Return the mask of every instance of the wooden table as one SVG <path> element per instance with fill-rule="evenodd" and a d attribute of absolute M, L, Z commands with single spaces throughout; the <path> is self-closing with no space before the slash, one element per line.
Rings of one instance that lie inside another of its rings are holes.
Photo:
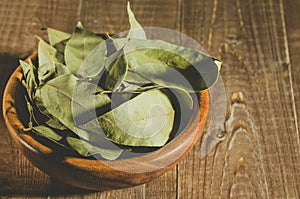
<path fill-rule="evenodd" d="M 299 139 L 300 107 L 300 22 L 300 0 L 225 0 L 221 1 L 189 0 L 146 0 L 140 1 L 132 0 L 132 7 L 138 20 L 145 26 L 163 27 L 182 32 L 200 42 L 210 54 L 224 61 L 221 74 L 225 84 L 228 103 L 226 130 L 227 138 L 208 154 L 206 158 L 198 159 L 200 141 L 182 162 L 163 176 L 147 184 L 128 189 L 103 192 L 89 192 L 76 189 L 51 178 L 34 167 L 14 146 L 1 117 L 0 126 L 0 197 L 24 197 L 29 198 L 37 196 L 64 198 L 161 198 L 277 198 L 300 198 L 300 143 Z M 128 29 L 126 0 L 43 0 L 34 0 L 28 1 L 12 0 L 6 1 L 0 0 L 0 86 L 1 96 L 7 79 L 18 63 L 18 59 L 30 53 L 36 44 L 33 35 L 45 36 L 44 27 L 48 26 L 65 31 L 71 32 L 77 21 L 81 20 L 85 26 L 97 32 L 119 32 Z"/>

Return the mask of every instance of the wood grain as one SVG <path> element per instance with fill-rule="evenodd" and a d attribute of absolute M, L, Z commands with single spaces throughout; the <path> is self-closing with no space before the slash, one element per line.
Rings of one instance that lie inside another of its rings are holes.
<path fill-rule="evenodd" d="M 285 0 L 252 1 L 232 0 L 195 1 L 189 0 L 167 1 L 150 0 L 140 1 L 134 0 L 131 6 L 143 25 L 163 27 L 181 31 L 185 33 L 201 43 L 209 53 L 221 59 L 224 63 L 221 73 L 226 89 L 228 104 L 227 118 L 225 123 L 227 138 L 222 142 L 204 159 L 199 159 L 200 141 L 194 149 L 177 167 L 160 178 L 148 184 L 128 189 L 105 192 L 84 192 L 65 185 L 45 175 L 30 164 L 14 147 L 0 118 L 0 197 L 13 194 L 30 198 L 36 195 L 54 195 L 58 198 L 194 198 L 300 198 L 300 144 L 299 140 L 300 122 L 300 70 L 298 66 L 300 62 L 300 47 L 299 1 Z M 40 1 L 34 0 L 26 2 L 26 6 L 18 0 L 0 1 L 0 65 L 2 70 L 0 74 L 0 94 L 9 75 L 17 65 L 17 58 L 27 54 L 34 48 L 32 44 L 34 33 L 44 37 L 46 32 L 40 29 L 49 26 L 70 32 L 78 19 L 82 20 L 83 24 L 97 32 L 119 32 L 127 29 L 126 1 L 69 0 L 59 1 L 52 0 Z"/>
<path fill-rule="evenodd" d="M 297 19 L 300 17 L 300 14 L 297 8 L 300 6 L 300 1 L 288 1 L 283 5 L 285 20 L 286 34 L 287 40 L 286 38 L 287 54 L 287 61 L 285 65 L 288 68 L 291 87 L 291 96 L 293 100 L 293 112 L 295 120 L 295 126 L 297 127 L 296 132 L 298 136 L 298 144 L 300 147 L 300 103 L 299 98 L 300 100 L 300 78 L 299 74 L 300 70 L 299 66 L 300 60 L 300 25 Z"/>
<path fill-rule="evenodd" d="M 217 197 L 224 198 L 299 198 L 299 138 L 294 120 L 293 105 L 294 100 L 291 94 L 291 86 L 288 67 L 286 67 L 288 46 L 286 44 L 285 25 L 282 1 L 214 1 L 208 2 L 190 1 L 183 1 L 183 8 L 182 31 L 198 40 L 202 40 L 205 47 L 209 52 L 222 59 L 224 63 L 221 73 L 225 84 L 230 105 L 225 125 L 228 138 L 222 143 L 203 160 L 199 160 L 196 153 L 192 153 L 179 166 L 178 182 L 179 186 L 178 198 L 213 198 Z M 198 18 L 198 20 L 191 20 L 191 18 Z M 200 9 L 205 6 L 205 11 Z"/>
<path fill-rule="evenodd" d="M 75 24 L 77 20 L 81 20 L 85 26 L 97 32 L 103 32 L 105 31 L 114 33 L 128 29 L 127 15 L 126 10 L 126 1 L 116 1 L 112 5 L 110 1 L 104 1 L 99 4 L 99 1 L 72 1 L 72 6 L 67 8 L 71 1 L 60 1 L 61 5 L 51 1 L 47 1 L 43 3 L 33 2 L 36 11 L 30 14 L 38 23 L 33 22 L 26 24 L 27 28 L 31 31 L 33 25 L 36 29 L 29 36 L 31 37 L 36 34 L 45 38 L 45 31 L 41 30 L 44 27 L 48 26 L 70 32 Z M 5 166 L 4 170 L 10 171 L 12 164 L 20 168 L 24 173 L 15 178 L 24 178 L 24 182 L 20 183 L 16 189 L 12 186 L 5 190 L 1 190 L 5 194 L 16 194 L 21 195 L 25 194 L 42 195 L 64 194 L 84 192 L 80 190 L 75 191 L 72 187 L 65 185 L 43 174 L 34 167 L 18 152 L 20 155 L 19 159 L 26 162 L 29 166 L 25 166 L 30 169 L 39 172 L 40 178 L 46 182 L 26 182 L 34 179 L 36 173 L 30 172 L 23 168 L 24 164 L 17 162 Z M 177 2 L 167 1 L 160 5 L 157 1 L 150 0 L 141 5 L 132 1 L 132 9 L 136 11 L 136 15 L 142 19 L 141 22 L 146 26 L 152 26 L 157 23 L 160 26 L 176 29 L 178 17 L 177 14 Z M 146 193 L 157 193 L 158 197 L 160 193 L 165 191 L 165 186 L 159 186 L 149 183 L 146 190 L 145 185 L 136 187 L 122 191 L 114 191 L 107 193 L 91 193 L 89 196 L 117 198 L 138 198 L 145 197 Z M 170 187 L 176 187 L 176 168 L 170 171 L 158 181 L 163 185 L 167 185 L 174 184 Z M 22 55 L 28 53 L 18 52 L 19 49 L 12 49 L 11 51 L 16 52 L 16 56 Z M 21 25 L 24 21 L 20 21 L 15 24 L 7 24 L 10 26 Z M 11 180 L 8 175 L 2 178 L 6 180 Z M 176 196 L 176 190 L 173 188 L 173 195 Z M 13 185 L 19 183 L 14 181 L 11 184 Z M 153 10 L 158 10 L 158 16 Z M 161 12 L 164 10 L 170 10 L 170 12 Z M 10 148 L 14 148 L 12 143 L 10 143 Z M 21 2 L 16 2 L 16 4 L 21 4 Z M 167 197 L 170 192 L 166 192 Z M 67 27 L 61 27 L 67 24 Z M 33 45 L 30 50 L 34 49 Z M 159 20 L 155 20 L 157 16 Z M 37 186 L 40 184 L 44 186 Z M 164 18 L 170 19 L 165 20 Z M 66 16 L 66 14 L 71 16 Z M 5 136 L 9 138 L 6 134 Z"/>

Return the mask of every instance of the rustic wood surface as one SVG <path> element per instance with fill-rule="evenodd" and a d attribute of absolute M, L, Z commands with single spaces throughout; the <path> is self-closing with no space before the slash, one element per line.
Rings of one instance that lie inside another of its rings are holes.
<path fill-rule="evenodd" d="M 203 198 L 300 198 L 300 192 L 300 114 L 300 23 L 299 0 L 261 0 L 257 1 L 227 0 L 220 1 L 188 0 L 145 0 L 141 1 L 133 0 L 132 8 L 140 22 L 145 26 L 163 27 L 183 32 L 201 43 L 210 54 L 221 59 L 224 63 L 221 74 L 225 84 L 228 103 L 228 109 L 225 124 L 226 138 L 211 151 L 206 158 L 199 159 L 198 155 L 201 145 L 200 141 L 182 162 L 163 176 L 147 184 L 128 189 L 102 192 L 89 192 L 68 186 L 46 175 L 31 165 L 17 149 L 8 134 L 1 116 L 0 121 L 0 198 L 32 198 L 36 197 L 65 198 Z M 34 0 L 28 1 L 12 0 L 8 1 L 0 0 L 0 91 L 1 97 L 7 79 L 18 64 L 18 59 L 30 53 L 35 46 L 33 35 L 45 36 L 44 27 L 50 26 L 70 33 L 79 19 L 89 28 L 98 32 L 120 32 L 128 28 L 125 0 L 46 0 L 42 1 Z"/>

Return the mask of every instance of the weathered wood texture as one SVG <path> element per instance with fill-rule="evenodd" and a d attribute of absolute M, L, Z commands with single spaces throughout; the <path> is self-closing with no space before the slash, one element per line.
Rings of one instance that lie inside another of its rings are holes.
<path fill-rule="evenodd" d="M 183 2 L 183 8 L 182 31 L 195 38 L 202 39 L 204 46 L 214 55 L 222 59 L 224 63 L 221 74 L 225 83 L 229 105 L 227 119 L 225 124 L 228 138 L 222 143 L 205 159 L 199 160 L 195 154 L 191 153 L 189 157 L 179 165 L 179 198 L 207 198 L 219 196 L 223 198 L 231 197 L 236 198 L 299 198 L 300 183 L 299 152 L 299 138 L 295 113 L 295 96 L 290 92 L 299 93 L 300 89 L 292 86 L 290 73 L 294 73 L 293 77 L 299 78 L 295 70 L 290 71 L 287 37 L 286 33 L 285 14 L 289 16 L 289 12 L 284 13 L 284 5 L 282 1 L 214 1 L 207 3 L 196 1 Z M 199 7 L 204 7 L 206 12 L 199 12 Z M 190 20 L 191 16 L 195 16 L 198 20 Z"/>
<path fill-rule="evenodd" d="M 300 56 L 300 36 L 299 11 L 300 1 L 266 0 L 257 1 L 227 0 L 222 1 L 186 0 L 147 0 L 143 1 L 132 1 L 132 8 L 143 25 L 168 28 L 183 32 L 201 43 L 209 53 L 221 59 L 224 63 L 221 74 L 225 84 L 228 103 L 228 109 L 225 127 L 227 138 L 222 142 L 204 159 L 199 159 L 200 141 L 188 156 L 173 169 L 160 178 L 147 184 L 129 189 L 104 192 L 87 192 L 67 186 L 44 174 L 30 164 L 14 146 L 8 134 L 1 118 L 0 123 L 0 196 L 25 196 L 29 198 L 35 195 L 78 198 L 195 198 L 300 198 L 300 145 L 299 141 L 300 85 L 299 70 Z M 25 2 L 18 0 L 0 1 L 0 64 L 1 68 L 0 79 L 0 95 L 9 75 L 16 66 L 18 58 L 26 55 L 35 47 L 34 34 L 45 37 L 44 27 L 49 26 L 69 32 L 79 19 L 88 27 L 97 32 L 119 32 L 127 29 L 126 0 L 88 0 L 42 1 L 34 0 Z"/>
<path fill-rule="evenodd" d="M 287 58 L 287 65 L 289 72 L 290 84 L 292 85 L 291 90 L 291 96 L 294 96 L 293 105 L 294 103 L 293 110 L 295 122 L 296 130 L 299 139 L 300 137 L 299 133 L 300 129 L 300 91 L 300 66 L 299 68 L 300 62 L 300 24 L 298 20 L 300 15 L 298 8 L 300 7 L 300 1 L 294 1 L 288 0 L 284 6 L 285 16 L 285 20 L 286 24 L 285 25 L 287 34 L 287 38 L 286 42 L 288 55 Z M 298 138 L 298 145 L 300 142 Z"/>

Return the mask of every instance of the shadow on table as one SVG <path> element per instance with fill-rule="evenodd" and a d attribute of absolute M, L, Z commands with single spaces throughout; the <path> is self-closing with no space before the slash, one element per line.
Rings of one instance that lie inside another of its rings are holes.
<path fill-rule="evenodd" d="M 16 148 L 9 135 L 6 128 L 3 120 L 2 111 L 2 105 L 3 93 L 6 83 L 13 72 L 19 64 L 19 58 L 8 54 L 0 54 L 0 88 L 1 104 L 0 109 L 1 113 L 0 118 L 0 196 L 49 196 L 83 194 L 92 193 L 92 191 L 83 190 L 63 183 L 55 179 L 51 179 L 33 166 Z M 38 177 L 40 179 L 31 179 L 34 177 Z"/>
<path fill-rule="evenodd" d="M 78 188 L 64 183 L 56 180 L 52 180 L 45 190 L 41 190 L 38 184 L 34 185 L 25 184 L 21 184 L 15 186 L 21 188 L 17 190 L 10 188 L 12 189 L 6 190 L 1 190 L 3 188 L 0 188 L 0 197 L 1 199 L 1 196 L 6 196 L 11 197 L 9 196 L 22 197 L 39 197 L 58 196 L 62 196 L 83 195 L 95 193 L 97 191 L 91 191 Z M 22 186 L 22 188 L 19 187 Z"/>
<path fill-rule="evenodd" d="M 10 76 L 17 67 L 19 64 L 19 58 L 16 57 L 8 54 L 0 54 L 0 89 L 1 103 L 1 107 L 0 109 L 2 110 L 2 101 L 3 93 L 6 83 L 8 80 Z M 1 112 L 2 115 L 2 111 Z"/>

